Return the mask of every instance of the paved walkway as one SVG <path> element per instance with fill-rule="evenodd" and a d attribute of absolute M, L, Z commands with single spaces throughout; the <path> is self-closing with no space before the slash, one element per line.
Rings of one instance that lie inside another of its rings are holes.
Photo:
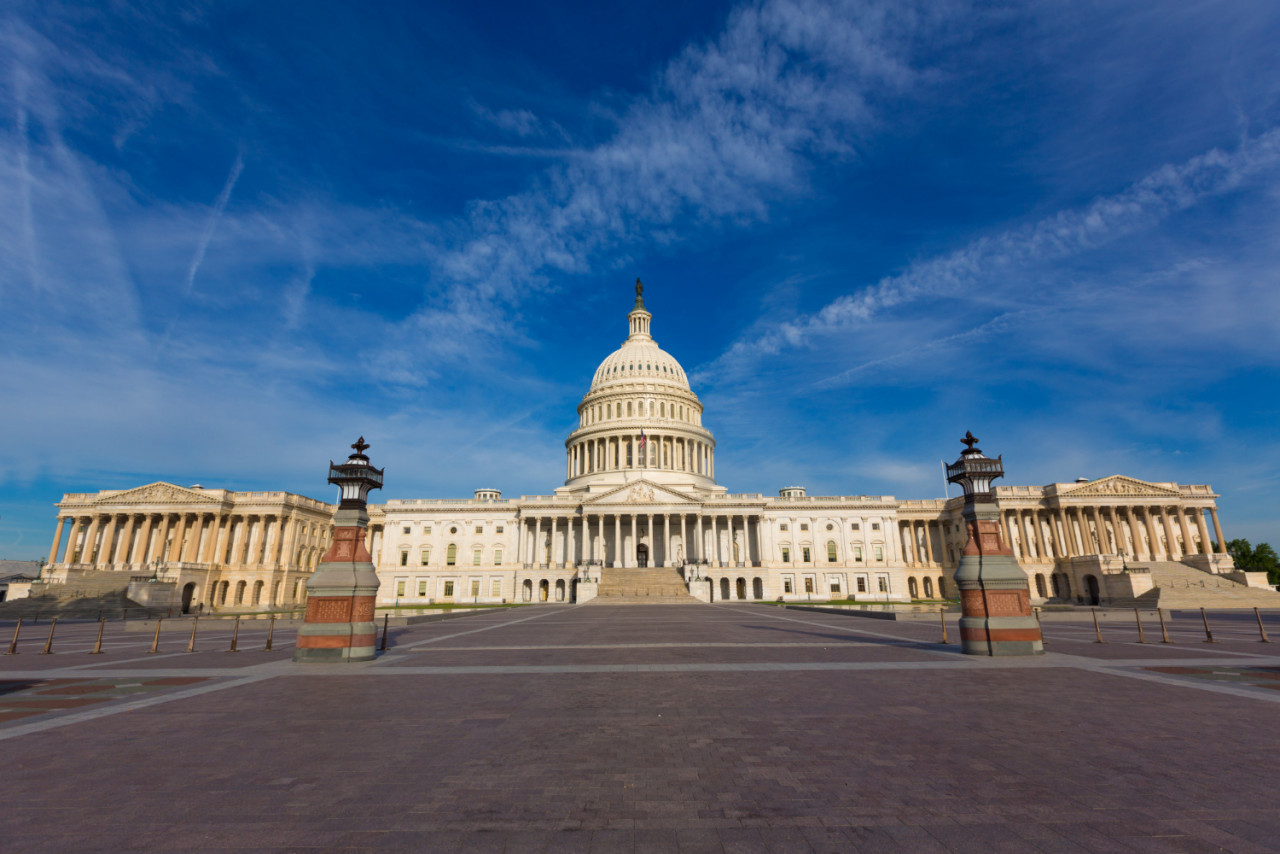
<path fill-rule="evenodd" d="M 202 622 L 195 653 L 186 653 L 186 633 L 163 632 L 159 654 L 147 655 L 152 637 L 108 624 L 102 656 L 89 656 L 97 624 L 60 624 L 49 656 L 39 655 L 49 626 L 24 627 L 18 655 L 0 658 L 0 740 L 6 783 L 0 835 L 5 850 L 180 850 L 793 851 L 1013 852 L 1064 851 L 1274 852 L 1280 850 L 1280 801 L 1274 785 L 1280 758 L 1280 645 L 1260 644 L 1253 615 L 1210 614 L 1216 643 L 1206 644 L 1198 613 L 1172 619 L 1168 645 L 1151 624 L 1141 645 L 1133 621 L 1109 620 L 1099 645 L 1090 621 L 1046 621 L 1049 654 L 1035 659 L 995 660 L 962 656 L 931 620 L 893 622 L 751 605 L 618 607 L 531 606 L 391 630 L 389 652 L 365 665 L 293 665 L 290 633 L 277 633 L 272 652 L 262 652 L 265 624 L 243 623 L 236 653 L 227 652 L 231 626 Z M 1267 628 L 1280 641 L 1280 615 L 1269 615 Z"/>

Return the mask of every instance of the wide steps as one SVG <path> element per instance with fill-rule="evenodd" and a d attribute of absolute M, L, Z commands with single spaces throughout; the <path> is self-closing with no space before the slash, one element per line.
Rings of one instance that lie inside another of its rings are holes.
<path fill-rule="evenodd" d="M 593 601 L 602 604 L 693 604 L 698 601 L 688 593 L 686 584 L 675 570 L 668 568 L 616 568 L 603 570 L 597 596 Z"/>
<path fill-rule="evenodd" d="M 169 614 L 169 608 L 148 608 L 127 598 L 121 590 L 94 596 L 84 596 L 72 598 L 46 595 L 16 599 L 0 603 L 0 620 L 30 619 L 34 617 L 68 619 L 102 619 L 117 620 L 126 617 L 164 616 Z"/>
<path fill-rule="evenodd" d="M 1267 589 L 1247 586 L 1224 576 L 1209 573 L 1177 562 L 1159 561 L 1133 565 L 1134 568 L 1145 568 L 1150 571 L 1155 588 L 1137 597 L 1111 603 L 1115 606 L 1170 609 L 1191 608 L 1280 608 L 1280 593 Z"/>

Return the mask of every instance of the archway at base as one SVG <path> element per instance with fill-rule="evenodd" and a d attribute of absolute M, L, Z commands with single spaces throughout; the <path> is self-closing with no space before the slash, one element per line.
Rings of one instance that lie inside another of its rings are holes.
<path fill-rule="evenodd" d="M 637 546 L 637 566 L 641 568 L 646 568 L 648 565 L 649 553 L 648 546 L 642 543 Z"/>
<path fill-rule="evenodd" d="M 189 582 L 182 588 L 181 603 L 181 613 L 185 614 L 190 613 L 191 605 L 195 595 L 196 582 Z"/>
<path fill-rule="evenodd" d="M 1100 590 L 1098 581 L 1095 576 L 1090 574 L 1085 576 L 1085 580 L 1089 599 L 1092 606 L 1096 606 L 1100 604 Z"/>

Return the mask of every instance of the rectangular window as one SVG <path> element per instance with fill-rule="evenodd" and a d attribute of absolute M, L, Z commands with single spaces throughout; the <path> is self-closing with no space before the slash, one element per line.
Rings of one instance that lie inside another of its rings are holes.
<path fill-rule="evenodd" d="M 883 576 L 878 576 L 878 586 L 879 592 L 888 592 L 888 587 L 887 578 Z"/>
<path fill-rule="evenodd" d="M 426 566 L 429 565 L 429 557 L 430 553 L 429 549 L 422 549 L 420 556 L 420 561 L 422 566 Z"/>
<path fill-rule="evenodd" d="M 852 523 L 852 530 L 855 531 L 859 531 L 860 529 L 860 524 L 856 522 Z"/>
<path fill-rule="evenodd" d="M 789 548 L 785 547 L 781 548 L 782 558 L 782 562 L 790 562 L 790 553 Z"/>
<path fill-rule="evenodd" d="M 809 527 L 808 523 L 801 523 L 800 528 L 801 531 L 808 531 Z"/>
<path fill-rule="evenodd" d="M 784 523 L 780 525 L 780 530 L 784 532 L 788 531 L 788 524 Z"/>
<path fill-rule="evenodd" d="M 473 565 L 477 566 L 481 565 L 482 555 L 482 549 L 477 548 L 473 550 Z"/>
<path fill-rule="evenodd" d="M 814 587 L 813 578 L 806 576 L 804 580 L 805 587 L 805 591 L 808 595 L 814 592 Z"/>
<path fill-rule="evenodd" d="M 499 548 L 500 549 L 495 549 L 494 556 L 494 565 L 498 566 L 502 565 L 503 550 Z"/>
<path fill-rule="evenodd" d="M 500 598 L 501 594 L 502 584 L 501 579 L 495 578 L 491 580 L 490 598 Z"/>
<path fill-rule="evenodd" d="M 477 598 L 480 595 L 481 583 L 480 579 L 472 579 L 471 584 L 471 594 L 473 598 Z"/>
<path fill-rule="evenodd" d="M 833 578 L 829 582 L 830 589 L 832 594 L 837 594 L 841 593 L 841 583 L 839 578 Z"/>
<path fill-rule="evenodd" d="M 499 525 L 497 526 L 496 527 L 496 534 L 500 535 L 504 533 L 504 526 L 500 525 Z"/>
<path fill-rule="evenodd" d="M 880 530 L 880 524 L 877 522 L 873 523 L 872 524 L 872 531 L 876 531 Z"/>
<path fill-rule="evenodd" d="M 429 525 L 425 525 L 423 531 L 423 535 L 431 535 L 432 531 L 432 527 Z"/>
<path fill-rule="evenodd" d="M 454 581 L 450 580 L 444 581 L 444 598 L 452 598 L 454 594 Z"/>
<path fill-rule="evenodd" d="M 418 597 L 427 597 L 427 587 L 428 581 L 420 579 L 418 583 Z"/>
<path fill-rule="evenodd" d="M 403 529 L 403 534 L 407 535 L 411 534 L 411 527 L 409 526 L 404 526 Z"/>
<path fill-rule="evenodd" d="M 785 577 L 783 581 L 784 593 L 789 594 L 793 593 L 793 579 L 790 577 Z"/>
<path fill-rule="evenodd" d="M 483 526 L 477 525 L 475 528 L 475 534 L 479 535 L 483 534 Z"/>
<path fill-rule="evenodd" d="M 863 559 L 863 552 L 861 546 L 854 546 L 854 553 L 856 562 L 861 562 Z"/>
<path fill-rule="evenodd" d="M 400 566 L 407 566 L 408 556 L 409 554 L 407 550 L 402 550 L 400 554 Z"/>
<path fill-rule="evenodd" d="M 882 547 L 878 545 L 874 547 L 874 559 L 877 561 L 883 561 L 883 551 Z"/>
<path fill-rule="evenodd" d="M 810 548 L 806 546 L 802 550 L 802 554 L 803 562 L 807 563 L 811 562 Z"/>
<path fill-rule="evenodd" d="M 867 590 L 867 581 L 864 575 L 857 578 L 857 589 L 859 593 L 865 593 Z"/>
<path fill-rule="evenodd" d="M 396 597 L 402 597 L 405 595 L 406 583 L 404 580 L 397 580 L 396 585 Z"/>

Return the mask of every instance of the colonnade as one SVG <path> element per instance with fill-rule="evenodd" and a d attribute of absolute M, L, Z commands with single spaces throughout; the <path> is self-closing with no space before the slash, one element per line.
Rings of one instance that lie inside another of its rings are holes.
<path fill-rule="evenodd" d="M 945 560 L 950 563 L 947 553 L 947 545 L 951 543 L 949 528 L 954 525 L 945 521 L 917 520 L 898 520 L 899 541 L 903 549 L 903 561 L 911 567 L 943 566 Z M 939 536 L 940 553 L 935 553 L 933 540 L 935 530 Z M 961 532 L 959 535 L 961 547 L 965 535 Z"/>
<path fill-rule="evenodd" d="M 328 537 L 329 525 L 296 514 L 174 512 L 166 513 L 139 513 L 71 514 L 60 516 L 47 563 L 73 565 L 86 569 L 141 569 L 156 562 L 240 566 L 297 565 L 308 568 L 314 565 Z"/>
<path fill-rule="evenodd" d="M 640 450 L 640 434 L 611 435 L 581 440 L 571 446 L 568 453 L 566 474 L 568 478 L 595 473 L 620 470 L 651 469 L 685 472 L 715 478 L 714 448 L 711 443 L 679 435 L 659 433 L 645 436 L 645 448 Z"/>
<path fill-rule="evenodd" d="M 758 565 L 762 553 L 760 517 L 756 514 L 674 513 L 593 513 L 566 515 L 545 515 L 534 512 L 523 517 L 519 529 L 519 554 L 524 565 L 572 566 L 582 563 L 595 563 L 615 567 L 638 567 L 642 545 L 646 553 L 648 566 L 674 566 L 681 562 L 705 562 L 720 567 Z"/>

